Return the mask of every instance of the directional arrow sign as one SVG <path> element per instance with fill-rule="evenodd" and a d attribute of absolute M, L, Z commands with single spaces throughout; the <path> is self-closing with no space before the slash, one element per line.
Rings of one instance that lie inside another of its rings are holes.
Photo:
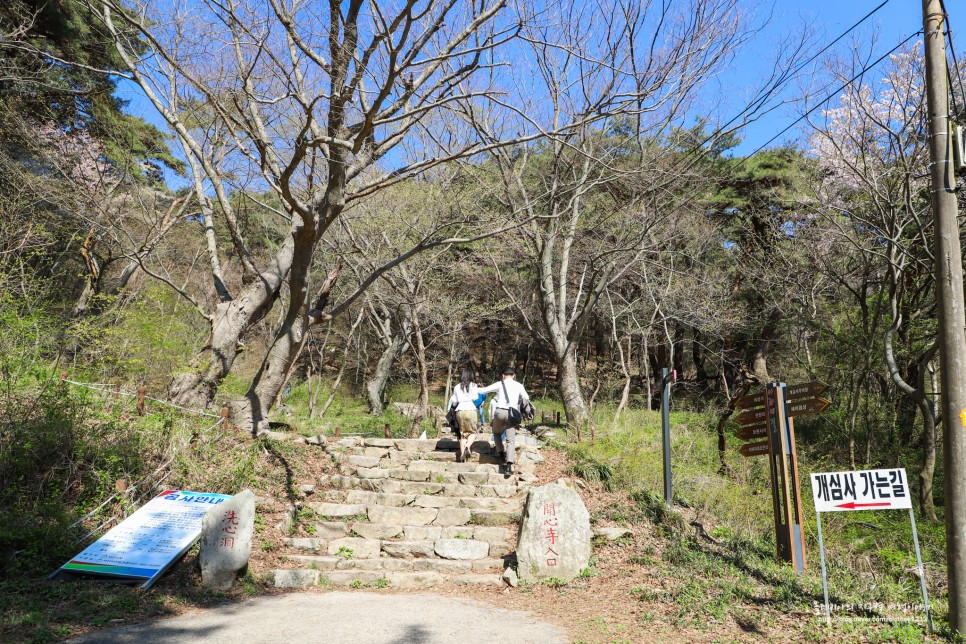
<path fill-rule="evenodd" d="M 747 409 L 764 405 L 765 401 L 765 395 L 763 391 L 757 394 L 751 394 L 740 397 L 736 402 L 736 407 L 740 409 Z"/>
<path fill-rule="evenodd" d="M 812 399 L 800 400 L 789 403 L 787 408 L 789 416 L 804 416 L 817 414 L 822 412 L 828 408 L 830 404 L 829 400 L 822 398 L 816 398 Z"/>
<path fill-rule="evenodd" d="M 757 424 L 767 420 L 767 412 L 763 409 L 751 409 L 743 412 L 737 416 L 736 421 L 741 425 Z"/>
<path fill-rule="evenodd" d="M 748 443 L 743 445 L 739 448 L 739 452 L 744 456 L 749 457 L 764 455 L 769 454 L 769 449 L 768 440 L 756 443 Z"/>
<path fill-rule="evenodd" d="M 738 439 L 746 440 L 762 438 L 766 438 L 768 434 L 768 428 L 767 424 L 744 426 L 734 433 Z"/>
<path fill-rule="evenodd" d="M 817 512 L 835 512 L 865 510 L 911 509 L 912 503 L 907 477 L 904 468 L 890 469 L 820 473 L 811 473 L 811 479 L 814 505 Z"/>
<path fill-rule="evenodd" d="M 843 503 L 835 506 L 837 508 L 850 509 L 848 510 L 867 508 L 888 508 L 892 507 L 892 502 L 872 503 L 858 503 L 854 502 Z"/>
<path fill-rule="evenodd" d="M 828 387 L 826 383 L 819 381 L 814 381 L 806 383 L 791 385 L 786 387 L 786 401 L 802 401 L 806 399 L 818 397 L 825 392 Z"/>

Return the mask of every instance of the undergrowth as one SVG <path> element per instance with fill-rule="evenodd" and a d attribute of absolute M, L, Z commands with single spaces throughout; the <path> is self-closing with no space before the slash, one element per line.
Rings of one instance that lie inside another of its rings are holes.
<path fill-rule="evenodd" d="M 624 525 L 648 522 L 666 540 L 661 559 L 669 575 L 680 579 L 672 599 L 679 608 L 676 625 L 700 629 L 702 622 L 720 620 L 729 615 L 750 632 L 761 626 L 747 610 L 750 605 L 768 605 L 784 613 L 801 616 L 818 626 L 823 599 L 814 512 L 810 499 L 808 473 L 828 466 L 822 454 L 813 455 L 806 443 L 798 445 L 805 524 L 807 572 L 802 576 L 776 561 L 772 510 L 766 459 L 743 459 L 737 452 L 738 440 L 729 440 L 727 474 L 721 471 L 713 416 L 691 413 L 672 413 L 672 476 L 675 507 L 669 508 L 663 499 L 663 462 L 659 413 L 631 410 L 615 425 L 601 415 L 597 440 L 556 445 L 568 453 L 571 473 L 610 489 L 627 491 L 627 502 L 611 504 L 592 518 Z M 837 607 L 835 632 L 870 641 L 919 641 L 925 636 L 924 615 L 916 607 L 922 604 L 908 515 L 903 512 L 852 512 L 823 514 L 823 532 L 831 603 Z M 935 623 L 942 624 L 946 611 L 943 525 L 921 522 L 919 530 Z M 653 552 L 632 554 L 633 563 L 657 565 Z M 830 635 L 818 628 L 809 636 L 822 641 Z"/>

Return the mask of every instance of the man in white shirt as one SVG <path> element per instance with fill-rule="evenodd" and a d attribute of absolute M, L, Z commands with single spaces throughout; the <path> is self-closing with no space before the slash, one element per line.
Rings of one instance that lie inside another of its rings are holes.
<path fill-rule="evenodd" d="M 478 393 L 495 393 L 495 412 L 491 418 L 491 425 L 495 440 L 497 452 L 505 464 L 503 472 L 507 475 L 513 475 L 513 463 L 515 459 L 515 434 L 521 415 L 520 405 L 521 401 L 529 401 L 529 397 L 523 385 L 514 380 L 515 372 L 512 367 L 507 367 L 502 372 L 502 379 L 487 387 L 479 389 Z M 516 410 L 516 421 L 511 419 L 511 409 Z"/>

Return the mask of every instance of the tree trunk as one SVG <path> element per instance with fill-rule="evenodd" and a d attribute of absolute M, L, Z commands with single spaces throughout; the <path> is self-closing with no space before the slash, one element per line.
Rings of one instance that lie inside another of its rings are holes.
<path fill-rule="evenodd" d="M 920 483 L 920 490 L 919 499 L 922 514 L 931 522 L 938 523 L 933 496 L 933 480 L 935 475 L 937 432 L 935 415 L 925 409 L 931 406 L 928 400 L 924 400 L 921 407 L 923 411 L 922 468 L 919 475 Z"/>
<path fill-rule="evenodd" d="M 451 397 L 453 381 L 453 370 L 456 357 L 456 350 L 458 331 L 454 330 L 451 336 L 447 365 L 446 386 L 443 401 L 443 406 L 448 409 L 450 396 Z"/>
<path fill-rule="evenodd" d="M 938 523 L 933 496 L 933 484 L 936 463 L 937 429 L 935 405 L 926 392 L 926 373 L 928 372 L 932 380 L 932 390 L 936 391 L 935 374 L 931 363 L 927 363 L 921 371 L 919 390 L 921 394 L 917 400 L 923 420 L 922 453 L 922 467 L 919 475 L 920 483 L 920 500 L 921 513 L 931 522 Z"/>
<path fill-rule="evenodd" d="M 590 425 L 591 419 L 586 407 L 581 390 L 575 358 L 571 347 L 563 355 L 557 357 L 560 392 L 568 423 L 582 429 Z"/>
<path fill-rule="evenodd" d="M 290 297 L 285 317 L 275 336 L 271 345 L 250 386 L 238 415 L 233 417 L 239 426 L 248 427 L 254 436 L 267 432 L 270 410 L 284 385 L 293 366 L 305 343 L 310 328 L 308 283 L 314 243 L 312 231 L 299 228 L 293 235 L 296 239 L 294 259 L 288 282 Z M 250 420 L 250 427 L 245 421 Z"/>
<path fill-rule="evenodd" d="M 414 438 L 418 436 L 421 423 L 428 413 L 429 403 L 429 394 L 428 371 L 425 345 L 419 313 L 418 304 L 412 310 L 412 318 L 413 331 L 416 343 L 416 357 L 419 374 L 420 388 L 416 412 L 414 415 L 412 427 L 410 434 Z"/>
<path fill-rule="evenodd" d="M 245 333 L 271 310 L 295 255 L 295 239 L 290 235 L 278 252 L 275 263 L 276 270 L 264 272 L 243 290 L 236 299 L 223 301 L 216 306 L 209 320 L 210 328 L 208 341 L 191 362 L 187 372 L 176 375 L 169 386 L 169 398 L 175 403 L 194 408 L 205 408 L 210 405 L 218 388 L 230 370 L 239 350 L 240 342 Z M 238 420 L 243 421 L 247 416 L 243 415 Z"/>
<path fill-rule="evenodd" d="M 213 400 L 217 389 L 229 372 L 238 353 L 241 337 L 251 324 L 253 317 L 244 306 L 239 306 L 236 300 L 217 305 L 213 317 L 207 343 L 191 361 L 188 371 L 175 376 L 169 386 L 168 394 L 170 399 L 177 404 L 196 409 L 206 409 Z M 260 307 L 266 303 L 260 302 Z"/>
<path fill-rule="evenodd" d="M 628 406 L 631 383 L 631 372 L 629 366 L 632 360 L 631 352 L 632 348 L 631 342 L 632 338 L 629 332 L 627 338 L 628 343 L 626 356 L 620 342 L 616 343 L 619 353 L 620 364 L 624 378 L 624 382 L 620 399 L 618 406 L 615 412 L 614 421 L 615 425 L 619 420 L 622 412 Z"/>
<path fill-rule="evenodd" d="M 329 272 L 321 287 L 315 304 L 309 309 L 309 282 L 315 239 L 314 227 L 298 225 L 293 228 L 291 239 L 295 242 L 288 282 L 290 297 L 285 317 L 243 401 L 233 402 L 235 423 L 249 429 L 255 437 L 268 431 L 269 413 L 291 373 L 296 361 L 307 341 L 311 326 L 315 323 L 331 319 L 324 311 L 328 305 L 329 296 L 342 269 L 342 261 L 337 262 Z"/>
<path fill-rule="evenodd" d="M 383 414 L 385 388 L 393 365 L 408 346 L 408 340 L 400 332 L 391 341 L 380 356 L 372 376 L 366 383 L 369 413 L 373 415 L 379 415 Z"/>
<path fill-rule="evenodd" d="M 781 316 L 777 310 L 772 310 L 769 314 L 768 318 L 761 332 L 761 337 L 754 347 L 751 360 L 752 372 L 762 383 L 766 383 L 771 382 L 767 367 L 767 357 L 772 343 L 774 339 Z"/>

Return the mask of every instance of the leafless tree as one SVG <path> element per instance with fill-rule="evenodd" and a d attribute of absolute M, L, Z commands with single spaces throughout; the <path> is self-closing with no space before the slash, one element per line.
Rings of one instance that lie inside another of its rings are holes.
<path fill-rule="evenodd" d="M 505 144 L 505 140 L 483 142 L 456 128 L 438 133 L 439 115 L 459 101 L 482 101 L 493 93 L 485 84 L 478 88 L 472 80 L 496 64 L 494 54 L 515 37 L 519 25 L 501 19 L 507 1 L 473 2 L 424 0 L 330 2 L 270 0 L 267 4 L 212 0 L 197 3 L 88 0 L 126 63 L 128 72 L 169 125 L 183 149 L 206 226 L 213 306 L 204 305 L 205 298 L 180 290 L 210 325 L 210 339 L 190 370 L 174 379 L 169 395 L 181 403 L 206 406 L 233 365 L 242 336 L 276 304 L 284 287 L 287 293 L 283 319 L 244 400 L 234 403 L 235 421 L 257 432 L 266 424 L 268 410 L 310 328 L 346 308 L 350 302 L 337 303 L 328 314 L 329 291 L 339 274 L 331 268 L 324 284 L 313 287 L 313 261 L 318 245 L 349 204 L 443 163 Z M 240 220 L 239 206 L 255 192 L 271 195 L 257 205 L 277 218 L 283 230 L 275 250 L 264 252 L 251 243 Z M 230 290 L 223 270 L 229 253 L 242 273 L 242 285 Z M 402 144 L 419 134 L 418 154 L 404 153 Z M 231 250 L 222 249 L 220 229 L 227 230 Z M 147 44 L 147 53 L 139 57 L 140 44 Z"/>
<path fill-rule="evenodd" d="M 514 69 L 519 73 L 509 94 L 520 97 L 519 104 L 508 101 L 489 111 L 467 111 L 467 117 L 487 140 L 502 140 L 508 130 L 535 128 L 548 133 L 547 139 L 536 145 L 492 149 L 491 162 L 501 184 L 500 202 L 509 213 L 535 219 L 524 231 L 534 269 L 541 314 L 537 323 L 556 356 L 561 394 L 569 421 L 582 426 L 590 421 L 580 384 L 575 348 L 603 293 L 651 248 L 649 232 L 673 210 L 675 188 L 681 187 L 682 168 L 672 168 L 661 143 L 699 95 L 702 84 L 720 70 L 749 33 L 735 2 L 728 0 L 696 0 L 678 5 L 611 0 L 603 3 L 556 5 L 538 19 L 525 20 L 522 36 L 525 43 Z"/>
<path fill-rule="evenodd" d="M 914 402 L 922 418 L 922 468 L 920 474 L 920 506 L 930 520 L 936 520 L 932 489 L 936 460 L 938 413 L 930 386 L 937 345 L 933 336 L 913 341 L 913 324 L 930 315 L 936 302 L 932 286 L 931 220 L 928 201 L 920 196 L 925 193 L 927 154 L 921 46 L 906 47 L 890 57 L 882 77 L 861 77 L 845 84 L 839 106 L 827 110 L 811 121 L 813 151 L 828 175 L 820 193 L 825 221 L 846 243 L 871 261 L 871 268 L 838 278 L 858 304 L 864 328 L 881 332 L 884 362 L 890 379 L 901 392 Z M 851 58 L 831 62 L 832 73 L 840 80 L 853 80 L 864 58 L 857 49 Z M 885 310 L 868 304 L 877 284 L 886 292 Z M 920 347 L 902 361 L 897 359 L 896 338 L 907 355 L 916 346 Z M 850 427 L 850 451 L 854 460 L 854 427 Z M 857 413 L 859 395 L 853 396 L 852 417 Z M 864 372 L 872 370 L 868 362 Z"/>

